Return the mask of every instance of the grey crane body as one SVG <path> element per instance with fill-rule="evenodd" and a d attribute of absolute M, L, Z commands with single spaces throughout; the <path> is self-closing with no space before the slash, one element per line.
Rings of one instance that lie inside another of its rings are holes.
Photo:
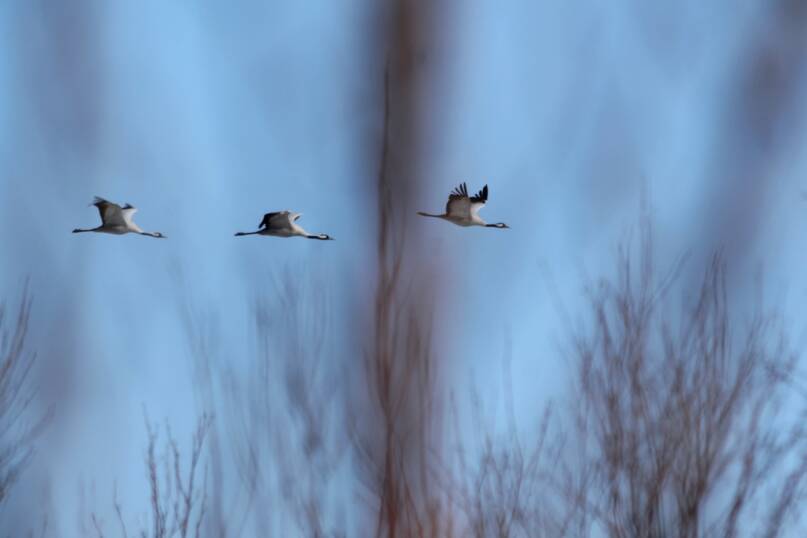
<path fill-rule="evenodd" d="M 478 213 L 481 208 L 485 206 L 488 198 L 488 187 L 486 184 L 475 196 L 469 196 L 466 184 L 462 183 L 450 193 L 446 206 L 445 213 L 441 214 L 432 214 L 424 212 L 418 212 L 419 215 L 423 216 L 443 219 L 456 225 L 465 227 L 476 226 L 505 229 L 510 227 L 504 223 L 489 224 L 479 217 Z"/>
<path fill-rule="evenodd" d="M 132 233 L 157 238 L 166 238 L 161 232 L 151 232 L 143 231 L 133 220 L 133 216 L 137 209 L 129 204 L 122 206 L 96 196 L 92 204 L 98 209 L 102 222 L 100 226 L 88 229 L 74 229 L 72 233 L 83 233 L 87 232 L 104 233 L 116 235 L 121 235 Z"/>
<path fill-rule="evenodd" d="M 236 236 L 260 235 L 286 238 L 293 237 L 303 237 L 311 239 L 326 240 L 332 240 L 333 238 L 326 234 L 310 234 L 295 222 L 303 215 L 299 213 L 287 211 L 274 212 L 266 213 L 258 227 L 258 230 L 253 232 L 239 232 L 234 235 Z"/>

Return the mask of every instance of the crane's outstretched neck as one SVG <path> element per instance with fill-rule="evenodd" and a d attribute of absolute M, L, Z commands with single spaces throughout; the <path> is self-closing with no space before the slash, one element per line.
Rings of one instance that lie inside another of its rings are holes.
<path fill-rule="evenodd" d="M 98 229 L 75 229 L 71 231 L 73 232 L 71 233 L 78 233 L 93 232 L 97 230 Z"/>
<path fill-rule="evenodd" d="M 427 212 L 418 211 L 417 214 L 422 216 L 429 217 L 438 218 L 442 218 L 445 216 L 443 215 L 435 214 L 425 213 Z"/>
<path fill-rule="evenodd" d="M 309 235 L 305 235 L 305 237 L 310 239 L 327 240 L 332 240 L 334 239 L 326 234 L 307 234 Z"/>
<path fill-rule="evenodd" d="M 259 231 L 254 231 L 256 232 L 238 232 L 234 234 L 236 237 L 243 236 L 255 235 L 259 234 Z"/>

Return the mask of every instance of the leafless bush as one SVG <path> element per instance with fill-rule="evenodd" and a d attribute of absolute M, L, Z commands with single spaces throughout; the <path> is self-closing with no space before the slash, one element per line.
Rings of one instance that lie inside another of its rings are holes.
<path fill-rule="evenodd" d="M 180 313 L 188 342 L 188 349 L 190 354 L 193 385 L 197 398 L 197 407 L 203 415 L 214 409 L 219 409 L 223 381 L 225 372 L 221 371 L 220 364 L 225 362 L 220 349 L 220 327 L 214 311 L 201 308 L 192 301 L 189 291 L 185 290 L 180 296 Z M 223 434 L 221 424 L 229 417 L 223 417 L 223 413 L 219 411 L 217 422 L 211 423 L 207 436 L 206 445 L 209 483 L 211 494 L 208 499 L 205 535 L 221 537 L 227 536 L 230 529 L 235 495 L 228 495 L 224 492 L 228 491 L 227 477 L 230 475 L 226 451 L 226 438 Z M 178 289 L 183 290 L 183 276 L 180 267 L 174 266 L 174 275 Z"/>
<path fill-rule="evenodd" d="M 204 415 L 198 420 L 192 439 L 189 463 L 183 465 L 180 449 L 169 428 L 166 426 L 167 435 L 162 453 L 158 454 L 159 432 L 145 416 L 145 425 L 148 435 L 145 463 L 149 488 L 149 499 L 151 527 L 140 529 L 137 535 L 143 538 L 199 538 L 205 529 L 208 497 L 207 467 L 203 464 L 205 441 L 212 424 L 212 417 Z M 117 520 L 119 537 L 126 538 L 130 537 L 116 490 L 113 500 L 113 506 Z M 90 523 L 98 538 L 105 537 L 104 521 L 93 511 L 90 515 Z"/>
<path fill-rule="evenodd" d="M 456 447 L 447 456 L 444 482 L 446 498 L 451 502 L 450 511 L 453 525 L 457 530 L 456 536 L 472 536 L 476 538 L 505 537 L 561 536 L 560 527 L 554 516 L 556 495 L 552 492 L 551 470 L 559 459 L 559 445 L 550 438 L 551 407 L 547 406 L 536 422 L 536 431 L 520 432 L 517 426 L 512 397 L 512 388 L 508 383 L 505 396 L 508 408 L 505 431 L 498 435 L 494 424 L 483 419 L 482 402 L 474 390 L 471 404 L 473 436 L 459 425 L 459 417 L 463 414 L 454 405 Z M 506 380 L 509 381 L 509 370 L 506 370 Z"/>
<path fill-rule="evenodd" d="M 48 414 L 31 417 L 32 403 L 36 391 L 29 381 L 29 375 L 35 363 L 35 355 L 27 350 L 26 343 L 31 306 L 31 299 L 26 284 L 16 316 L 10 314 L 7 303 L 0 303 L 0 505 L 5 500 L 9 492 L 33 454 L 33 441 L 48 421 Z"/>
<path fill-rule="evenodd" d="M 616 278 L 603 280 L 589 294 L 593 325 L 574 339 L 574 359 L 577 369 L 576 433 L 571 438 L 577 457 L 557 480 L 573 512 L 571 534 L 589 536 L 602 532 L 612 537 L 633 536 L 781 536 L 793 523 L 797 508 L 804 499 L 807 467 L 807 437 L 802 427 L 804 414 L 798 419 L 781 412 L 789 394 L 787 381 L 796 361 L 773 315 L 766 315 L 759 306 L 746 321 L 730 304 L 723 260 L 715 254 L 693 299 L 686 300 L 678 315 L 670 297 L 676 271 L 661 279 L 654 263 L 650 225 L 644 224 L 639 254 L 634 261 L 628 248 L 619 251 Z"/>
<path fill-rule="evenodd" d="M 705 269 L 701 286 L 678 307 L 672 297 L 682 263 L 660 275 L 653 258 L 651 225 L 644 220 L 639 252 L 635 255 L 627 248 L 619 249 L 615 278 L 604 278 L 589 292 L 591 323 L 574 334 L 572 352 L 576 393 L 571 395 L 573 414 L 551 413 L 547 406 L 533 431 L 518 431 L 512 406 L 512 388 L 505 384 L 505 398 L 510 409 L 504 433 L 497 436 L 495 426 L 482 420 L 480 397 L 473 396 L 472 436 L 456 424 L 457 449 L 444 457 L 442 480 L 452 509 L 447 516 L 459 536 L 514 537 L 608 536 L 621 537 L 781 536 L 798 526 L 798 508 L 807 498 L 807 436 L 802 425 L 806 416 L 798 393 L 791 388 L 797 356 L 790 350 L 776 315 L 766 313 L 760 303 L 744 318 L 741 309 L 731 307 L 723 259 L 716 254 Z M 455 419 L 468 411 L 455 409 Z"/>
<path fill-rule="evenodd" d="M 253 310 L 257 348 L 239 372 L 229 371 L 224 389 L 230 427 L 229 437 L 237 471 L 246 492 L 246 505 L 252 505 L 254 525 L 264 535 L 287 535 L 291 533 L 319 537 L 344 535 L 337 494 L 331 490 L 333 478 L 341 463 L 346 441 L 338 398 L 338 384 L 333 381 L 343 373 L 326 347 L 327 326 L 329 322 L 327 298 L 319 286 L 304 284 L 289 271 L 279 278 L 270 294 L 259 295 Z M 310 274 L 306 279 L 309 283 L 317 278 Z"/>

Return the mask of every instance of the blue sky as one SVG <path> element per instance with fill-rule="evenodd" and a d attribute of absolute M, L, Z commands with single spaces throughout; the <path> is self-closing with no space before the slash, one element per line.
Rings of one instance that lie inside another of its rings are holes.
<path fill-rule="evenodd" d="M 197 410 L 179 304 L 184 296 L 214 313 L 236 368 L 247 351 L 249 303 L 256 288 L 271 291 L 271 274 L 286 266 L 322 286 L 332 307 L 329 336 L 338 355 L 357 351 L 339 333 L 352 306 L 371 300 L 367 280 L 375 235 L 374 194 L 366 189 L 378 163 L 365 160 L 364 146 L 379 135 L 382 69 L 369 28 L 378 19 L 369 2 L 343 1 L 213 3 L 201 8 L 197 2 L 57 2 L 12 0 L 0 3 L 0 284 L 5 298 L 13 298 L 27 276 L 34 294 L 33 343 L 42 364 L 53 372 L 41 389 L 65 408 L 3 520 L 14 521 L 13 506 L 27 507 L 49 477 L 60 529 L 73 529 L 79 483 L 95 483 L 100 504 L 115 477 L 125 502 L 144 502 L 142 406 L 157 420 L 166 418 L 181 437 Z M 439 211 L 448 192 L 462 180 L 475 190 L 488 183 L 491 197 L 482 217 L 511 224 L 512 230 L 462 229 L 437 221 L 411 219 L 409 224 L 447 276 L 438 309 L 438 349 L 455 358 L 452 384 L 498 376 L 504 355 L 511 354 L 520 419 L 529 420 L 536 403 L 560 394 L 567 378 L 560 349 L 567 335 L 554 295 L 575 320 L 584 312 L 580 291 L 586 280 L 611 271 L 613 249 L 637 221 L 641 189 L 646 186 L 658 231 L 661 260 L 669 262 L 686 249 L 701 249 L 726 230 L 738 253 L 730 269 L 740 286 L 751 286 L 754 271 L 764 266 L 768 297 L 787 312 L 797 338 L 804 332 L 806 202 L 799 193 L 806 187 L 804 65 L 795 65 L 788 111 L 771 127 L 778 150 L 760 148 L 760 139 L 744 135 L 742 102 L 736 101 L 751 44 L 765 41 L 773 51 L 788 49 L 772 32 L 765 2 L 667 3 L 473 0 L 446 3 L 424 48 L 422 106 L 427 127 L 423 189 L 413 210 Z M 131 236 L 70 236 L 71 228 L 93 226 L 98 216 L 88 204 L 94 195 L 137 206 L 139 226 L 167 234 L 165 242 Z M 253 229 L 265 211 L 287 208 L 305 213 L 301 222 L 309 231 L 333 234 L 334 242 L 231 237 L 234 231 Z M 743 207 L 742 192 L 755 193 Z"/>

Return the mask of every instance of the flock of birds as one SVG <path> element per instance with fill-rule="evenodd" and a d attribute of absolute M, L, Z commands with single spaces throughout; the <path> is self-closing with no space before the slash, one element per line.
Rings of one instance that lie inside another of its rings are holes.
<path fill-rule="evenodd" d="M 503 223 L 488 224 L 478 216 L 478 212 L 486 204 L 488 197 L 488 188 L 486 184 L 475 196 L 469 196 L 466 184 L 462 183 L 450 193 L 444 214 L 417 213 L 422 216 L 439 218 L 460 226 L 478 226 L 504 229 L 509 227 Z M 163 233 L 143 231 L 133 220 L 133 216 L 137 209 L 128 203 L 122 206 L 96 196 L 92 204 L 98 209 L 102 222 L 99 227 L 84 229 L 74 229 L 73 233 L 93 232 L 120 235 L 131 233 L 157 238 L 166 238 Z M 310 234 L 296 223 L 302 214 L 286 210 L 265 214 L 256 231 L 252 232 L 237 232 L 235 236 L 258 235 L 280 237 L 301 237 L 320 240 L 333 240 L 328 234 Z"/>

